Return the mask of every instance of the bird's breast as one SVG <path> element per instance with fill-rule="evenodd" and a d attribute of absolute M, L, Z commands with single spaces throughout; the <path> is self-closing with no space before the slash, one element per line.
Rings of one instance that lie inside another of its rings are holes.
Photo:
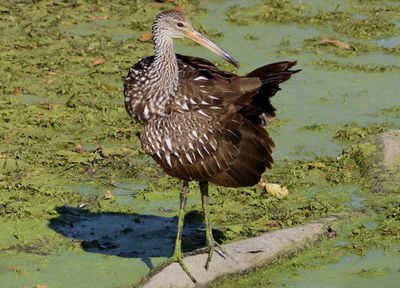
<path fill-rule="evenodd" d="M 165 116 L 167 113 L 167 107 L 174 98 L 176 89 L 171 89 L 168 83 L 163 82 L 151 73 L 135 73 L 134 69 L 128 76 L 125 81 L 125 87 L 124 91 L 125 101 L 125 108 L 130 116 L 137 119 L 142 122 L 146 122 L 150 120 Z"/>

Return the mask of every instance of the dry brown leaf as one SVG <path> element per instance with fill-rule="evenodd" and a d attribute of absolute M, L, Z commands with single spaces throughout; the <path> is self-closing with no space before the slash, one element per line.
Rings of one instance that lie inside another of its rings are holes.
<path fill-rule="evenodd" d="M 81 144 L 76 144 L 74 149 L 76 153 L 81 154 L 82 154 L 86 151 L 85 150 L 82 146 Z"/>
<path fill-rule="evenodd" d="M 119 90 L 118 88 L 112 85 L 107 84 L 103 84 L 102 87 L 105 91 L 109 92 L 114 93 L 118 92 Z"/>
<path fill-rule="evenodd" d="M 278 184 L 272 184 L 268 183 L 267 185 L 266 183 L 265 191 L 266 189 L 267 193 L 273 196 L 280 197 L 286 197 L 288 194 L 288 189 L 285 187 Z"/>
<path fill-rule="evenodd" d="M 279 198 L 284 197 L 286 197 L 288 194 L 288 190 L 286 187 L 279 185 L 281 184 L 265 183 L 262 179 L 259 183 L 259 187 L 265 192 L 269 195 L 274 196 Z"/>
<path fill-rule="evenodd" d="M 60 71 L 49 71 L 47 74 L 47 75 L 52 76 L 56 76 L 62 73 L 58 72 Z"/>
<path fill-rule="evenodd" d="M 21 96 L 22 94 L 22 90 L 19 88 L 15 88 L 13 92 L 11 93 L 15 96 Z"/>
<path fill-rule="evenodd" d="M 101 15 L 103 16 L 98 16 L 97 19 L 102 20 L 107 20 L 108 18 L 108 16 L 106 15 Z"/>
<path fill-rule="evenodd" d="M 57 105 L 52 103 L 48 103 L 43 101 L 40 101 L 35 105 L 39 108 L 49 110 L 53 110 L 57 108 Z"/>
<path fill-rule="evenodd" d="M 113 199 L 113 195 L 111 190 L 107 190 L 104 196 L 104 199 L 108 200 L 112 200 Z"/>
<path fill-rule="evenodd" d="M 106 60 L 102 58 L 99 58 L 95 60 L 94 59 L 93 64 L 95 66 L 102 65 L 106 63 Z"/>
<path fill-rule="evenodd" d="M 352 49 L 350 45 L 341 41 L 333 39 L 329 39 L 323 38 L 325 39 L 321 39 L 319 42 L 320 45 L 329 45 L 337 47 L 343 49 L 351 50 Z"/>
<path fill-rule="evenodd" d="M 182 7 L 181 6 L 178 2 L 177 0 L 169 0 L 169 2 L 175 5 L 175 10 L 180 11 L 182 11 Z"/>
<path fill-rule="evenodd" d="M 146 42 L 152 40 L 153 36 L 152 33 L 145 33 L 141 35 L 141 36 L 137 39 L 142 42 Z"/>
<path fill-rule="evenodd" d="M 48 286 L 46 285 L 40 284 L 38 284 L 34 287 L 37 288 L 48 288 Z"/>

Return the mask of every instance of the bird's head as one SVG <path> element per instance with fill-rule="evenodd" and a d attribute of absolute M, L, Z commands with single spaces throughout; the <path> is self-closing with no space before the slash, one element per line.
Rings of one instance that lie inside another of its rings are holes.
<path fill-rule="evenodd" d="M 176 10 L 169 10 L 160 13 L 156 18 L 153 24 L 152 31 L 154 37 L 158 37 L 183 38 L 187 38 L 198 43 L 208 49 L 215 54 L 221 57 L 234 66 L 239 67 L 239 65 L 237 61 L 225 51 L 202 34 L 193 28 L 190 20 L 187 15 L 180 11 Z"/>

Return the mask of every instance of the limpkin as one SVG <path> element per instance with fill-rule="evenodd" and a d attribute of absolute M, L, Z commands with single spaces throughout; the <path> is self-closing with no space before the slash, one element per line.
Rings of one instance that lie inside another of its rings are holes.
<path fill-rule="evenodd" d="M 188 38 L 202 45 L 232 64 L 238 67 L 238 62 L 222 49 L 193 28 L 189 18 L 182 12 L 175 10 L 161 12 L 156 18 L 152 26 L 155 55 L 143 59 L 131 67 L 124 85 L 125 107 L 130 116 L 140 121 L 144 127 L 139 137 L 144 151 L 153 157 L 168 175 L 184 180 L 180 195 L 180 207 L 178 217 L 178 229 L 173 257 L 171 259 L 178 262 L 194 282 L 195 280 L 185 266 L 182 260 L 181 244 L 186 196 L 190 181 L 199 181 L 204 219 L 206 228 L 205 232 L 209 256 L 205 265 L 207 270 L 214 250 L 223 255 L 219 245 L 213 238 L 208 207 L 208 182 L 227 187 L 235 187 L 250 186 L 256 184 L 267 167 L 270 168 L 273 161 L 271 155 L 274 144 L 264 127 L 275 115 L 275 110 L 269 99 L 280 89 L 279 84 L 289 79 L 297 70 L 289 70 L 297 62 L 285 61 L 262 66 L 243 77 L 221 70 L 205 59 L 175 54 L 173 47 L 173 38 Z"/>

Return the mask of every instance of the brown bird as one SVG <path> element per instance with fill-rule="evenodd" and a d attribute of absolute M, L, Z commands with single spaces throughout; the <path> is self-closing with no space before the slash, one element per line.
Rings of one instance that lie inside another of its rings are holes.
<path fill-rule="evenodd" d="M 173 47 L 173 38 L 188 38 L 202 45 L 232 64 L 238 67 L 238 62 L 222 49 L 193 28 L 189 19 L 183 12 L 173 10 L 160 13 L 156 18 L 152 27 L 155 55 L 143 59 L 131 67 L 124 85 L 125 107 L 130 116 L 140 121 L 145 126 L 139 137 L 143 148 L 165 171 L 168 175 L 184 180 L 180 195 L 180 205 L 176 243 L 172 261 L 177 261 L 191 278 L 195 280 L 182 262 L 181 242 L 186 196 L 190 181 L 199 181 L 206 231 L 206 238 L 209 254 L 205 267 L 208 268 L 214 250 L 223 256 L 223 251 L 213 238 L 208 207 L 208 182 L 227 187 L 235 187 L 250 186 L 256 184 L 267 167 L 270 168 L 273 161 L 271 155 L 274 144 L 264 127 L 275 115 L 275 110 L 269 99 L 280 89 L 279 84 L 287 80 L 299 70 L 289 70 L 297 62 L 286 61 L 266 65 L 255 70 L 243 77 L 221 70 L 205 59 L 175 54 Z"/>

